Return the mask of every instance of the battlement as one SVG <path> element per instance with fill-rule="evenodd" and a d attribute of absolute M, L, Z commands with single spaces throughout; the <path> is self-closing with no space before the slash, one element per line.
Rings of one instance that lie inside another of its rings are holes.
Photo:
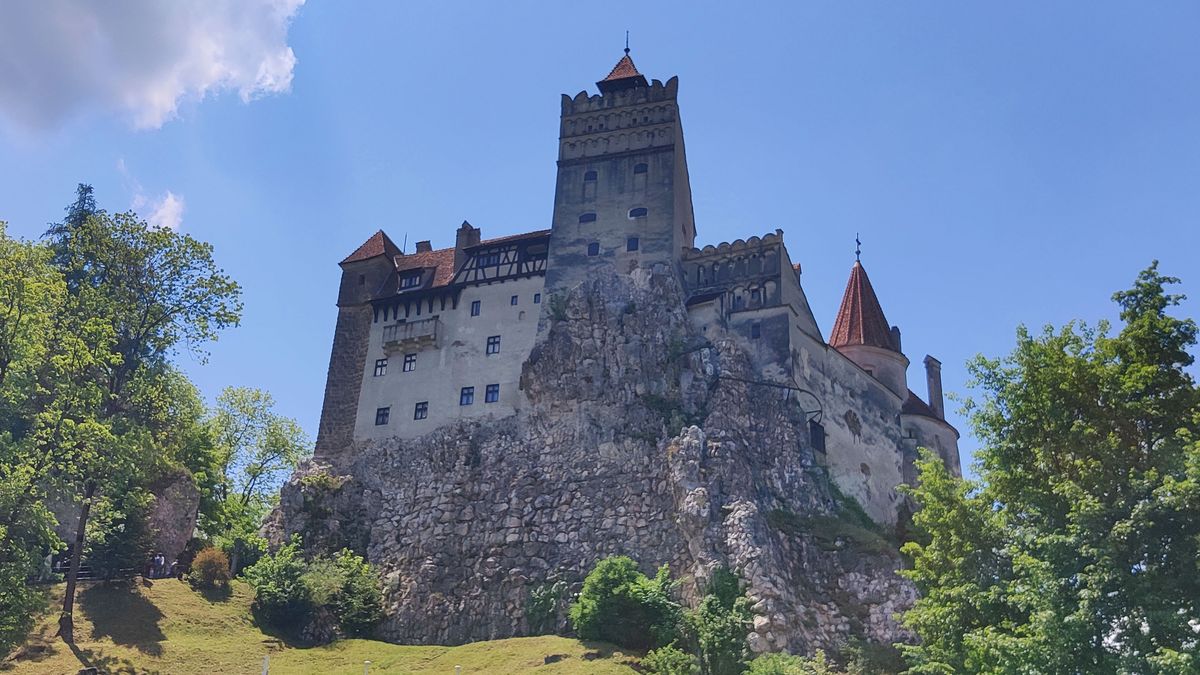
<path fill-rule="evenodd" d="M 665 83 L 654 78 L 648 87 L 634 87 L 604 94 L 589 94 L 587 90 L 582 90 L 573 97 L 567 94 L 562 95 L 562 114 L 564 118 L 568 116 L 605 110 L 620 107 L 677 100 L 678 76 L 673 76 Z"/>

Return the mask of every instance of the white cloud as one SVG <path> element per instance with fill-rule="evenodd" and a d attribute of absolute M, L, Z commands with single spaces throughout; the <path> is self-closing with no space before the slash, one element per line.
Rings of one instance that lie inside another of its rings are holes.
<path fill-rule="evenodd" d="M 117 162 L 117 171 L 122 177 L 127 189 L 132 192 L 131 209 L 143 217 L 152 226 L 178 230 L 182 222 L 183 213 L 185 208 L 185 199 L 169 190 L 157 198 L 152 198 L 148 196 L 140 182 L 130 174 L 123 158 L 119 158 Z"/>
<path fill-rule="evenodd" d="M 199 100 L 222 91 L 236 91 L 243 101 L 290 90 L 296 57 L 287 43 L 287 28 L 304 0 L 127 0 L 120 2 L 81 0 L 5 0 L 0 3 L 0 112 L 22 128 L 47 130 L 76 115 L 96 109 L 119 112 L 139 128 L 157 128 L 174 117 L 182 100 Z"/>

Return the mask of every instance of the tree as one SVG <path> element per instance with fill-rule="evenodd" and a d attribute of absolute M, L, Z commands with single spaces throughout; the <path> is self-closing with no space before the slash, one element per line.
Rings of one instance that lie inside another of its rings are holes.
<path fill-rule="evenodd" d="M 953 478 L 930 452 L 919 461 L 919 485 L 909 490 L 920 507 L 913 517 L 919 536 L 903 548 L 914 560 L 909 574 L 923 595 L 903 620 L 923 641 L 904 650 L 915 673 L 1087 672 L 1180 673 L 1198 670 L 1200 611 L 1200 391 L 1188 371 L 1197 337 L 1197 323 L 1167 313 L 1183 299 L 1164 290 L 1179 280 L 1159 274 L 1156 263 L 1140 273 L 1132 289 L 1114 294 L 1123 326 L 1114 337 L 1103 322 L 1094 329 L 1077 323 L 1033 335 L 1021 327 L 1014 352 L 1002 359 L 977 358 L 969 367 L 983 399 L 968 405 L 981 448 L 977 454 L 979 483 Z"/>
<path fill-rule="evenodd" d="M 274 401 L 270 394 L 257 389 L 228 387 L 218 397 L 215 411 L 209 423 L 214 444 L 214 469 L 216 473 L 211 502 L 201 522 L 202 530 L 215 536 L 231 556 L 234 571 L 238 571 L 244 552 L 255 547 L 259 527 L 277 495 L 281 481 L 311 453 L 311 445 L 306 435 L 296 422 L 274 412 Z"/>
<path fill-rule="evenodd" d="M 644 650 L 669 645 L 677 636 L 683 611 L 672 597 L 673 584 L 670 579 L 668 566 L 661 566 L 653 579 L 647 577 L 639 571 L 635 562 L 626 556 L 614 556 L 599 561 L 585 579 L 578 600 L 570 608 L 570 620 L 581 638 L 608 641 L 623 647 Z"/>
<path fill-rule="evenodd" d="M 171 403 L 163 398 L 172 372 L 169 360 L 182 348 L 203 362 L 205 344 L 216 338 L 220 330 L 238 323 L 241 309 L 238 286 L 213 263 L 211 246 L 168 229 L 151 227 L 131 213 L 111 215 L 95 208 L 90 188 L 81 185 L 76 203 L 69 207 L 67 220 L 47 232 L 55 263 L 67 285 L 66 300 L 51 332 L 70 346 L 70 337 L 80 342 L 74 353 L 83 352 L 89 359 L 67 372 L 49 372 L 42 380 L 50 387 L 71 389 L 69 400 L 60 402 L 35 395 L 35 444 L 46 460 L 31 475 L 33 482 L 52 482 L 79 495 L 82 503 L 60 623 L 60 633 L 67 642 L 73 639 L 74 591 L 92 503 L 98 492 L 116 492 L 134 486 L 162 457 L 161 447 L 174 430 L 161 424 Z"/>
<path fill-rule="evenodd" d="M 749 601 L 741 590 L 739 579 L 727 569 L 721 568 L 714 573 L 706 593 L 696 608 L 685 613 L 688 638 L 693 644 L 693 650 L 697 655 L 700 675 L 734 675 L 744 672 L 749 655 L 747 639 L 753 619 Z"/>

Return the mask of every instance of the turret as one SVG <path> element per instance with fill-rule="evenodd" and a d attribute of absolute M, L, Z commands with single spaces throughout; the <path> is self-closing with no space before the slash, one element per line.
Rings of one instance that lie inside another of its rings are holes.
<path fill-rule="evenodd" d="M 836 320 L 830 335 L 829 344 L 869 373 L 904 401 L 908 396 L 906 373 L 909 362 L 901 351 L 900 332 L 897 327 L 889 326 L 866 272 L 860 261 L 855 261 Z"/>

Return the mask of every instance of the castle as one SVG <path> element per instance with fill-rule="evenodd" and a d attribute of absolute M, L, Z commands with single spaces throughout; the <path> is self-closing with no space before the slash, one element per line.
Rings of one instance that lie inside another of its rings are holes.
<path fill-rule="evenodd" d="M 682 352 L 732 339 L 749 358 L 758 396 L 776 396 L 803 413 L 815 457 L 844 494 L 854 497 L 877 523 L 894 524 L 904 516 L 904 501 L 894 488 L 912 480 L 917 446 L 934 449 L 953 472 L 960 473 L 956 430 L 944 420 L 940 364 L 932 355 L 924 358 L 927 400 L 910 390 L 899 329 L 889 324 L 863 265 L 855 261 L 832 331 L 824 338 L 808 304 L 801 281 L 801 266 L 791 260 L 782 231 L 699 248 L 678 101 L 678 79 L 646 81 L 627 53 L 598 85 L 599 95 L 562 96 L 557 180 L 551 228 L 489 239 L 467 221 L 458 228 L 453 248 L 434 249 L 429 241 L 417 242 L 414 252 L 403 251 L 381 230 L 342 261 L 337 322 L 316 449 L 317 458 L 338 455 L 359 444 L 421 437 L 462 420 L 503 419 L 517 414 L 528 404 L 521 371 L 571 289 L 600 274 L 669 273 L 677 276 L 698 343 L 672 346 Z"/>

